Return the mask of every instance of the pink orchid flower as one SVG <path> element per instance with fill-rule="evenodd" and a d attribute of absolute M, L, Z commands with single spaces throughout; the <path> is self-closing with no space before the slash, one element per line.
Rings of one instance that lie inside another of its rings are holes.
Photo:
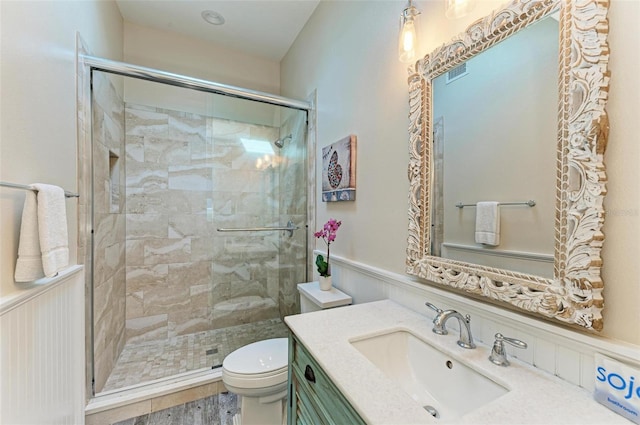
<path fill-rule="evenodd" d="M 330 274 L 329 266 L 330 250 L 330 246 L 331 242 L 335 241 L 338 228 L 341 226 L 342 222 L 331 218 L 324 224 L 323 229 L 314 233 L 315 238 L 322 238 L 327 245 L 327 259 L 325 262 L 321 255 L 318 255 L 316 262 L 318 267 L 318 271 L 321 276 L 329 276 Z"/>

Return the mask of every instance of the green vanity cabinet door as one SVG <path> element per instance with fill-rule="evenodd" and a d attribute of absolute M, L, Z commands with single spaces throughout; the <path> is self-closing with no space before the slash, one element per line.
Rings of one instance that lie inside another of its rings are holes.
<path fill-rule="evenodd" d="M 292 334 L 289 339 L 289 388 L 288 425 L 303 424 L 307 425 L 330 424 L 342 425 L 347 424 L 366 424 L 316 362 L 301 343 Z"/>

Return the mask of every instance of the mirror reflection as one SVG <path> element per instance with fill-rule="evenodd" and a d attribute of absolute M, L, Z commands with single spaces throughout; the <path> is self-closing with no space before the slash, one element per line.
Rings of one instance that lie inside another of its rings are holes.
<path fill-rule="evenodd" d="M 552 15 L 535 23 L 433 80 L 433 147 L 432 164 L 433 180 L 431 252 L 434 256 L 550 278 L 554 276 L 554 248 L 556 191 L 557 131 L 559 27 L 557 18 Z M 475 204 L 497 201 L 498 207 Z M 532 206 L 525 204 L 531 200 L 536 203 Z"/>

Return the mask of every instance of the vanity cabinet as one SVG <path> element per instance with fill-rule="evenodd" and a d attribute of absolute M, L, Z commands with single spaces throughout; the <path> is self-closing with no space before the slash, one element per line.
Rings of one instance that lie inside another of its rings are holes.
<path fill-rule="evenodd" d="M 288 425 L 305 424 L 311 425 L 322 424 L 366 424 L 305 348 L 296 338 L 293 334 L 289 336 L 289 382 Z"/>

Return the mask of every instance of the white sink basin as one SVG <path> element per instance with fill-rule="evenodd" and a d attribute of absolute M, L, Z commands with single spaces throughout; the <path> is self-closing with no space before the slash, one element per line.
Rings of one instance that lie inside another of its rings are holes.
<path fill-rule="evenodd" d="M 394 381 L 409 395 L 435 417 L 447 420 L 455 419 L 494 400 L 508 392 L 506 388 L 449 356 L 408 331 L 395 331 L 385 334 L 360 338 L 349 342 L 389 378 Z"/>

